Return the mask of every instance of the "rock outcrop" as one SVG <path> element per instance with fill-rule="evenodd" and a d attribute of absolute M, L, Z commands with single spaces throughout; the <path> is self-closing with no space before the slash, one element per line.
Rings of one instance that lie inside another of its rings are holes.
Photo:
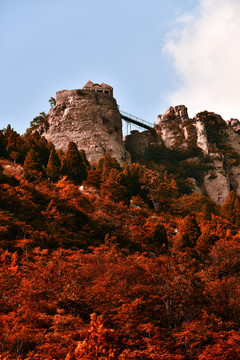
<path fill-rule="evenodd" d="M 229 120 L 228 119 L 227 123 L 236 133 L 240 134 L 240 121 L 237 119 L 233 119 L 233 118 Z"/>
<path fill-rule="evenodd" d="M 53 142 L 56 148 L 65 151 L 70 141 L 74 141 L 80 149 L 84 149 L 89 161 L 96 161 L 107 152 L 118 160 L 121 165 L 125 161 L 129 162 L 137 160 L 157 161 L 163 166 L 168 166 L 170 161 L 174 162 L 175 168 L 189 177 L 192 184 L 193 191 L 208 195 L 218 204 L 223 204 L 231 188 L 240 196 L 240 120 L 232 119 L 226 122 L 219 115 L 205 111 L 198 114 L 191 120 L 188 115 L 187 108 L 183 105 L 168 108 L 163 115 L 158 115 L 158 123 L 151 129 L 140 132 L 135 130 L 122 141 L 122 120 L 116 101 L 113 97 L 113 89 L 108 85 L 88 82 L 82 90 L 64 90 L 56 93 L 56 106 L 50 110 L 47 119 L 48 125 L 39 130 L 46 139 Z M 167 160 L 165 156 L 170 156 Z"/>
<path fill-rule="evenodd" d="M 240 194 L 240 136 L 238 133 L 240 126 L 239 120 L 233 119 L 227 123 L 222 119 L 220 115 L 205 111 L 196 115 L 193 119 L 189 119 L 186 107 L 182 105 L 173 108 L 171 106 L 164 114 L 159 116 L 159 121 L 157 126 L 157 132 L 162 139 L 166 147 L 172 149 L 186 151 L 191 153 L 191 149 L 201 149 L 202 154 L 201 166 L 204 168 L 203 173 L 203 180 L 201 186 L 202 192 L 210 196 L 215 203 L 219 204 L 223 204 L 230 190 L 233 189 Z M 204 161 L 209 166 L 204 166 Z"/>
<path fill-rule="evenodd" d="M 197 170 L 198 176 L 201 172 L 201 179 L 191 179 L 193 185 L 193 191 L 200 192 L 210 196 L 214 202 L 222 205 L 231 189 L 235 190 L 237 194 L 240 194 L 240 122 L 236 119 L 232 119 L 226 123 L 219 115 L 205 111 L 196 115 L 193 119 L 189 119 L 187 108 L 183 105 L 168 108 L 163 115 L 158 115 L 158 121 L 153 130 L 145 131 L 141 133 L 135 131 L 125 138 L 126 148 L 132 156 L 143 156 L 147 154 L 150 147 L 154 145 L 158 147 L 158 151 L 162 152 L 166 149 L 173 150 L 175 154 L 179 154 L 179 158 L 185 158 L 177 163 L 179 167 L 189 168 L 190 179 L 191 177 L 191 169 Z"/>
<path fill-rule="evenodd" d="M 130 161 L 130 156 L 126 150 L 122 138 L 122 122 L 120 113 L 116 101 L 111 94 L 94 92 L 83 89 L 81 90 L 64 90 L 56 93 L 56 106 L 49 111 L 48 118 L 48 126 L 42 130 L 42 134 L 45 138 L 53 143 L 57 149 L 66 150 L 69 142 L 74 141 L 79 149 L 84 149 L 87 157 L 89 161 L 96 161 L 103 156 L 107 152 L 118 160 L 120 164 L 126 161 Z"/>
<path fill-rule="evenodd" d="M 176 148 L 184 150 L 192 146 L 196 143 L 196 130 L 194 126 L 192 121 L 188 117 L 187 109 L 184 105 L 180 105 L 175 107 L 170 107 L 166 110 L 164 114 L 158 116 L 158 123 L 155 128 L 156 128 L 157 133 L 162 139 L 166 147 L 171 148 Z"/>
<path fill-rule="evenodd" d="M 226 168 L 225 168 L 223 160 L 218 158 L 214 159 L 214 155 L 211 155 L 213 159 L 212 160 L 211 169 L 205 172 L 204 176 L 203 187 L 202 187 L 206 194 L 210 196 L 215 203 L 222 205 L 225 201 L 226 198 L 230 191 L 231 186 L 229 174 Z"/>
<path fill-rule="evenodd" d="M 130 135 L 127 135 L 124 139 L 125 145 L 128 152 L 130 153 L 133 160 L 138 159 L 142 157 L 144 157 L 145 153 L 148 148 L 150 144 L 154 144 L 158 143 L 163 144 L 161 137 L 158 137 L 154 128 L 151 131 L 147 130 L 140 132 L 137 130 L 133 130 Z"/>

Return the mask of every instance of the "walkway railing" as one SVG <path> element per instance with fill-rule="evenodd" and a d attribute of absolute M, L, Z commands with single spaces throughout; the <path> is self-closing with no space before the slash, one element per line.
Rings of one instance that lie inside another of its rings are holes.
<path fill-rule="evenodd" d="M 139 127 L 149 130 L 153 128 L 154 125 L 153 124 L 135 116 L 130 114 L 123 111 L 120 111 L 122 119 L 126 121 L 127 122 L 131 123 L 138 126 Z"/>

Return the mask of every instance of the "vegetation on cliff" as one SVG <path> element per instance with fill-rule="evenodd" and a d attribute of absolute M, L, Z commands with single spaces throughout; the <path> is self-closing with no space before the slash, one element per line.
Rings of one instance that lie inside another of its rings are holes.
<path fill-rule="evenodd" d="M 11 360 L 44 359 L 48 360 L 113 359 L 167 359 L 186 360 L 235 359 L 240 358 L 240 299 L 239 295 L 240 243 L 240 199 L 232 190 L 223 206 L 216 205 L 208 197 L 190 192 L 190 181 L 180 173 L 171 174 L 165 164 L 160 161 L 142 164 L 138 163 L 120 165 L 108 154 L 97 162 L 89 164 L 82 151 L 78 151 L 74 143 L 70 143 L 67 153 L 56 151 L 53 144 L 49 143 L 37 133 L 31 133 L 21 136 L 9 127 L 0 132 L 0 359 Z"/>

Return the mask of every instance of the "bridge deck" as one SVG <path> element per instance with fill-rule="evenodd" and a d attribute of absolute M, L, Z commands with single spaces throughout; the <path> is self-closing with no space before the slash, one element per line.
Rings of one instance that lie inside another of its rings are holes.
<path fill-rule="evenodd" d="M 153 124 L 151 124 L 151 123 L 139 118 L 135 116 L 122 111 L 120 111 L 122 119 L 125 120 L 125 121 L 133 124 L 143 128 L 149 130 L 153 128 Z"/>

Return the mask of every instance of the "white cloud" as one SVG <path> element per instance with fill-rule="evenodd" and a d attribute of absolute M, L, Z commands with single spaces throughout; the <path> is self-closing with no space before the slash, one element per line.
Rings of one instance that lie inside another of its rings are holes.
<path fill-rule="evenodd" d="M 200 0 L 197 8 L 193 14 L 187 14 L 178 20 L 177 28 L 174 33 L 170 34 L 167 40 L 165 48 L 167 52 L 173 59 L 178 76 L 178 89 L 169 95 L 169 101 L 171 105 L 183 104 L 187 106 L 191 116 L 195 115 L 197 112 L 205 110 L 213 111 L 220 114 L 225 120 L 234 117 L 240 118 L 240 23 L 239 19 L 240 11 L 240 0 Z"/>

